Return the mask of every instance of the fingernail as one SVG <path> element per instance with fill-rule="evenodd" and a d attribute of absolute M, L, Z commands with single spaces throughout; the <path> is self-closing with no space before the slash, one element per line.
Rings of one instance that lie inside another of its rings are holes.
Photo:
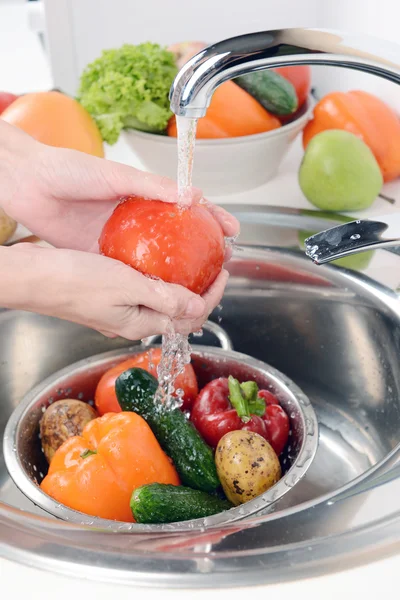
<path fill-rule="evenodd" d="M 198 318 L 204 314 L 205 308 L 205 302 L 203 299 L 196 297 L 190 299 L 186 307 L 183 317 L 186 318 Z"/>

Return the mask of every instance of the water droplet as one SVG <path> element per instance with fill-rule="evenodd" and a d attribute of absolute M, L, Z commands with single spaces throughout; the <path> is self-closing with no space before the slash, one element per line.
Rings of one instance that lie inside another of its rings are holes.
<path fill-rule="evenodd" d="M 355 240 L 356 240 L 360 239 L 361 235 L 359 234 L 354 234 L 350 236 L 350 239 Z"/>

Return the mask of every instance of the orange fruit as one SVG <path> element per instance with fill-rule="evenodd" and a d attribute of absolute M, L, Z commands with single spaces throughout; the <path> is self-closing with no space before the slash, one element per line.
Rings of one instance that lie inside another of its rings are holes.
<path fill-rule="evenodd" d="M 91 116 L 76 100 L 62 93 L 55 91 L 30 93 L 20 97 L 7 107 L 1 115 L 2 119 L 24 131 L 38 141 L 51 146 L 73 149 L 104 158 L 103 142 L 98 128 Z"/>

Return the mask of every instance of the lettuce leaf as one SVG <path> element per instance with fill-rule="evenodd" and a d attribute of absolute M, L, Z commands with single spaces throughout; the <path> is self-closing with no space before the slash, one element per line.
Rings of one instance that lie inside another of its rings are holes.
<path fill-rule="evenodd" d="M 124 44 L 121 48 L 102 51 L 102 55 L 87 66 L 81 76 L 77 99 L 90 114 L 98 126 L 104 141 L 111 145 L 116 143 L 122 129 L 131 128 L 157 133 L 165 132 L 169 120 L 172 115 L 169 104 L 169 91 L 177 72 L 174 55 L 157 44 L 149 42 L 137 45 Z"/>

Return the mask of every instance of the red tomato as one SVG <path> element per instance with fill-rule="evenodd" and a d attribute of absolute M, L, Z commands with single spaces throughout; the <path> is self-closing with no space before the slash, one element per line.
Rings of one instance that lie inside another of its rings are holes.
<path fill-rule="evenodd" d="M 228 378 L 219 378 L 210 382 L 202 389 L 194 403 L 191 414 L 191 420 L 202 437 L 211 447 L 215 449 L 219 441 L 226 433 L 236 430 L 248 430 L 259 434 L 269 442 L 278 456 L 283 450 L 288 440 L 290 426 L 288 416 L 279 404 L 278 400 L 273 394 L 266 390 L 260 390 L 257 395 L 264 398 L 266 406 L 264 416 L 253 415 L 248 422 L 244 422 L 233 407 L 229 399 Z"/>
<path fill-rule="evenodd" d="M 198 294 L 202 294 L 213 282 L 221 270 L 224 258 L 224 236 L 221 227 L 206 207 L 198 204 L 182 210 L 176 205 L 154 200 L 130 197 L 118 205 L 104 227 L 99 240 L 100 253 L 131 266 L 144 274 L 159 278 L 167 282 L 181 285 Z"/>
<path fill-rule="evenodd" d="M 291 66 L 281 67 L 273 69 L 275 71 L 290 82 L 295 88 L 298 99 L 298 110 L 304 104 L 310 92 L 311 86 L 311 69 L 309 65 L 301 65 L 297 66 Z"/>
<path fill-rule="evenodd" d="M 5 92 L 0 92 L 0 115 L 2 114 L 5 109 L 15 101 L 15 100 L 19 97 L 11 93 Z"/>
<path fill-rule="evenodd" d="M 145 352 L 132 357 L 110 369 L 104 373 L 97 386 L 95 393 L 95 405 L 100 416 L 110 412 L 121 412 L 115 392 L 115 381 L 123 372 L 131 368 L 141 368 L 149 372 L 157 378 L 157 367 L 161 358 L 161 349 L 156 348 Z M 192 366 L 189 363 L 182 374 L 177 377 L 175 389 L 184 389 L 183 406 L 184 411 L 190 409 L 191 405 L 198 393 L 198 386 L 196 376 Z"/>

